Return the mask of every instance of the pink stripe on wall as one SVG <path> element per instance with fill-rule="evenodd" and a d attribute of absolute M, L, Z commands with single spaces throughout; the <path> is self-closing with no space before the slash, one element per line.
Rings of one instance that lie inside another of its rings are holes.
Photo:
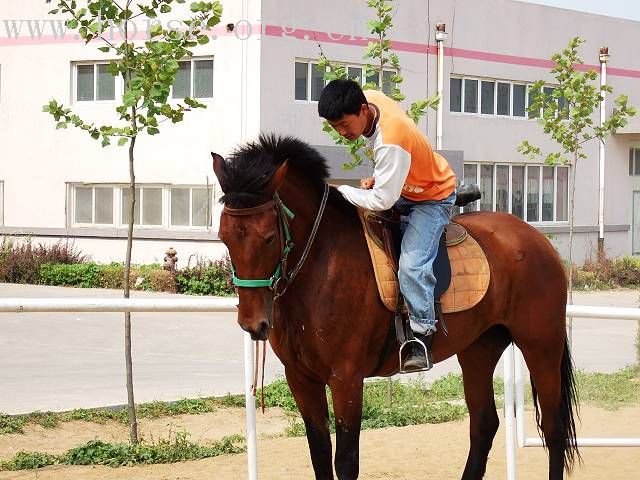
<path fill-rule="evenodd" d="M 54 44 L 85 43 L 78 34 L 71 30 L 64 35 L 42 35 L 36 38 L 23 34 L 29 29 L 25 26 L 19 37 L 0 37 L 0 47 L 21 46 L 28 46 Z M 230 36 L 239 36 L 243 39 L 245 35 L 259 35 L 262 27 L 260 24 L 250 25 L 239 24 L 237 29 L 233 32 L 226 32 L 226 26 L 217 26 L 211 29 L 205 31 L 213 42 L 217 37 Z M 106 27 L 103 32 L 103 36 L 110 41 L 121 42 L 124 38 L 116 28 L 112 38 L 110 28 Z M 139 27 L 137 35 L 130 35 L 130 40 L 141 41 L 148 40 L 146 28 Z M 4 33 L 1 28 L 5 27 L 0 23 L 0 32 Z M 99 37 L 92 42 L 101 42 Z"/>
<path fill-rule="evenodd" d="M 295 38 L 299 40 L 309 40 L 317 42 L 357 46 L 366 46 L 370 40 L 375 42 L 375 38 L 358 37 L 350 35 L 320 32 L 311 30 L 291 28 L 271 25 L 266 25 L 264 34 L 268 36 L 274 36 L 286 38 Z M 555 64 L 552 60 L 520 56 L 515 56 L 482 51 L 457 48 L 445 48 L 445 56 L 506 64 L 549 69 L 553 68 Z M 436 55 L 437 51 L 436 45 L 397 41 L 392 41 L 392 48 L 397 51 L 402 52 Z M 632 78 L 640 78 L 640 70 L 635 70 L 609 67 L 607 71 L 608 75 Z M 583 71 L 594 70 L 599 71 L 600 65 L 585 65 L 576 65 L 577 70 Z"/>

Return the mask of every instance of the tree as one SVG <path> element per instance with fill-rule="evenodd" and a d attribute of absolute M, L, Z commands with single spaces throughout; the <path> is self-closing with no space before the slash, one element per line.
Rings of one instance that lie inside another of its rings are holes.
<path fill-rule="evenodd" d="M 533 159 L 544 156 L 546 165 L 569 165 L 572 171 L 571 180 L 569 217 L 569 303 L 572 304 L 572 287 L 574 215 L 575 179 L 579 160 L 588 158 L 583 149 L 587 143 L 596 139 L 604 143 L 607 136 L 626 125 L 628 118 L 636 114 L 636 109 L 628 105 L 628 96 L 620 95 L 615 101 L 615 107 L 602 126 L 594 125 L 592 115 L 603 99 L 603 92 L 613 93 L 612 87 L 594 84 L 599 74 L 593 70 L 582 72 L 576 67 L 584 63 L 578 52 L 578 48 L 585 41 L 577 37 L 570 41 L 567 48 L 550 58 L 557 64 L 551 71 L 556 83 L 552 93 L 545 92 L 543 80 L 538 81 L 532 86 L 531 93 L 532 103 L 527 110 L 534 115 L 544 112 L 538 121 L 545 134 L 559 144 L 559 150 L 543 155 L 541 148 L 536 146 L 525 140 L 517 147 L 519 152 Z"/>
<path fill-rule="evenodd" d="M 129 143 L 129 216 L 124 278 L 124 297 L 129 299 L 131 257 L 135 204 L 135 172 L 134 165 L 136 140 L 140 134 L 156 135 L 160 133 L 159 126 L 163 121 L 182 122 L 185 112 L 193 108 L 207 108 L 192 98 L 185 98 L 181 104 L 169 103 L 169 95 L 179 68 L 179 61 L 191 55 L 191 48 L 210 42 L 206 30 L 219 23 L 222 13 L 222 6 L 219 1 L 207 2 L 194 2 L 189 6 L 193 16 L 183 22 L 187 28 L 183 31 L 164 28 L 159 21 L 150 23 L 147 41 L 135 43 L 129 34 L 129 24 L 133 19 L 144 16 L 150 19 L 157 19 L 158 15 L 171 12 L 173 3 L 184 4 L 186 0 L 153 0 L 144 2 L 128 0 L 101 0 L 82 2 L 86 5 L 79 8 L 76 1 L 59 0 L 56 7 L 49 14 L 65 13 L 67 28 L 77 31 L 86 44 L 96 40 L 106 45 L 97 48 L 103 52 L 112 54 L 114 59 L 109 63 L 108 72 L 124 80 L 125 92 L 116 110 L 120 122 L 118 126 L 87 123 L 68 108 L 53 99 L 42 110 L 51 114 L 57 123 L 56 129 L 65 128 L 71 125 L 84 131 L 96 140 L 100 140 L 103 148 L 110 145 L 112 139 L 117 138 L 119 147 Z M 132 373 L 130 312 L 125 314 L 125 354 L 131 443 L 136 444 L 138 440 Z M 105 36 L 105 24 L 120 31 L 121 42 Z"/>
<path fill-rule="evenodd" d="M 389 33 L 393 26 L 393 0 L 367 0 L 367 6 L 375 11 L 376 18 L 367 22 L 369 32 L 378 38 L 368 42 L 363 58 L 372 62 L 365 65 L 365 79 L 378 78 L 378 82 L 365 82 L 363 89 L 373 89 L 380 90 L 387 86 L 390 97 L 399 102 L 406 98 L 399 88 L 404 79 L 399 73 L 400 67 L 398 55 L 392 51 Z M 343 165 L 344 170 L 352 170 L 361 164 L 364 157 L 373 162 L 373 152 L 366 148 L 366 142 L 363 136 L 353 141 L 348 140 L 338 134 L 328 122 L 324 120 L 323 129 L 332 139 L 336 145 L 346 146 L 352 158 L 351 162 Z M 349 78 L 347 70 L 344 65 L 327 59 L 320 46 L 320 58 L 317 67 L 319 71 L 324 72 L 324 81 Z M 439 96 L 435 95 L 426 99 L 413 102 L 407 112 L 408 116 L 417 124 L 426 113 L 427 108 L 437 108 L 440 101 Z M 383 73 L 385 67 L 391 67 L 394 72 L 391 76 L 385 79 Z"/>

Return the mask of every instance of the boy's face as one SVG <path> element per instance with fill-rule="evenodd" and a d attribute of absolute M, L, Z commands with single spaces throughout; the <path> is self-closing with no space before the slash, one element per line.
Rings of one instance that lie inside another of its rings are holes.
<path fill-rule="evenodd" d="M 358 114 L 344 114 L 339 120 L 329 121 L 329 124 L 343 137 L 351 141 L 355 140 L 364 134 L 369 118 L 369 109 L 367 104 L 362 104 Z"/>

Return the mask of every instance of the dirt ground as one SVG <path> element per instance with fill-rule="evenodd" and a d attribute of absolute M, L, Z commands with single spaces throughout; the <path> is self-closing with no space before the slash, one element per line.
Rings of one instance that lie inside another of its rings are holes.
<path fill-rule="evenodd" d="M 468 446 L 468 418 L 463 421 L 437 425 L 427 425 L 364 431 L 361 440 L 361 479 L 412 479 L 421 478 L 439 480 L 460 478 L 466 458 Z M 34 471 L 0 473 L 0 479 L 33 480 L 198 480 L 202 479 L 231 480 L 247 478 L 246 455 L 234 455 L 177 464 L 119 468 L 101 467 L 50 467 Z M 278 409 L 272 409 L 265 415 L 258 413 L 258 432 L 259 478 L 264 480 L 287 479 L 314 479 L 305 438 L 286 438 L 278 436 L 288 425 L 288 419 Z M 23 435 L 0 435 L 0 458 L 8 459 L 21 449 L 59 453 L 95 438 L 107 441 L 127 441 L 127 427 L 115 424 L 99 425 L 82 422 L 73 422 L 56 429 L 29 427 Z M 245 430 L 244 412 L 240 409 L 225 410 L 210 414 L 193 416 L 181 416 L 141 422 L 141 434 L 148 439 L 166 438 L 184 429 L 191 433 L 191 440 L 203 443 Z M 640 448 L 583 448 L 582 453 L 584 462 L 570 478 L 578 480 L 637 479 L 640 468 Z M 581 411 L 582 425 L 579 436 L 640 437 L 640 407 L 628 407 L 613 412 L 584 405 Z M 518 479 L 530 480 L 546 478 L 546 453 L 540 448 L 517 449 Z M 505 452 L 504 429 L 500 428 L 495 440 L 486 475 L 488 479 L 505 478 Z M 533 421 L 529 417 L 526 436 L 536 436 Z"/>

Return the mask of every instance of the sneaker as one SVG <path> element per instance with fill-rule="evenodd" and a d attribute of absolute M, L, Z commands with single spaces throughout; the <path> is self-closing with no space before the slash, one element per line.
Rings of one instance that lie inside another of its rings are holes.
<path fill-rule="evenodd" d="M 415 338 L 421 342 L 411 341 L 406 344 L 405 349 L 407 351 L 407 355 L 402 365 L 402 372 L 408 372 L 421 371 L 430 370 L 433 366 L 430 348 L 432 337 L 431 335 L 427 336 L 426 335 L 416 334 Z M 420 342 L 424 343 L 424 348 L 423 346 Z M 425 355 L 425 346 L 427 351 Z"/>

